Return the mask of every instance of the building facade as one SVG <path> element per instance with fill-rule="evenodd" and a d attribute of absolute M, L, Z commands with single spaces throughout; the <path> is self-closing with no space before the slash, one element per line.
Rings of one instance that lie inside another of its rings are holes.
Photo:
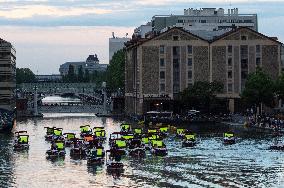
<path fill-rule="evenodd" d="M 152 26 L 151 22 L 146 23 L 148 24 L 142 25 L 134 29 L 134 36 L 140 38 L 146 38 L 146 34 L 150 32 L 152 32 Z"/>
<path fill-rule="evenodd" d="M 59 69 L 60 75 L 64 76 L 67 75 L 71 64 L 74 68 L 74 73 L 77 74 L 78 74 L 80 68 L 82 68 L 82 71 L 85 72 L 88 70 L 90 74 L 91 73 L 95 71 L 106 71 L 108 64 L 99 64 L 99 60 L 96 54 L 94 55 L 89 55 L 86 61 L 72 62 L 67 62 L 61 65 Z"/>
<path fill-rule="evenodd" d="M 157 15 L 152 17 L 152 28 L 154 32 L 159 32 L 164 30 L 169 27 L 181 27 L 185 30 L 189 31 L 194 34 L 203 38 L 210 40 L 217 36 L 219 36 L 227 32 L 233 28 L 231 27 L 247 27 L 253 30 L 258 31 L 257 14 L 239 14 L 238 8 L 228 9 L 227 14 L 225 14 L 225 10 L 222 8 L 217 9 L 215 8 L 203 8 L 198 10 L 196 9 L 190 8 L 188 9 L 184 9 L 184 15 Z"/>
<path fill-rule="evenodd" d="M 281 71 L 281 54 L 280 56 L 281 43 L 251 29 L 240 27 L 229 32 L 213 40 L 208 41 L 180 28 L 173 28 L 150 39 L 144 39 L 128 43 L 126 50 L 125 77 L 125 108 L 127 114 L 141 114 L 154 109 L 162 105 L 169 105 L 167 101 L 174 101 L 179 93 L 188 87 L 198 81 L 216 81 L 222 83 L 224 87 L 223 92 L 218 95 L 218 97 L 228 99 L 230 105 L 227 107 L 233 112 L 235 108 L 235 99 L 240 98 L 240 94 L 244 86 L 248 74 L 255 71 L 257 66 L 262 67 L 271 77 L 276 79 Z"/>
<path fill-rule="evenodd" d="M 112 57 L 116 51 L 117 52 L 119 50 L 123 49 L 125 45 L 126 42 L 130 41 L 130 38 L 124 37 L 121 38 L 117 37 L 114 36 L 114 32 L 112 38 L 109 38 L 109 62 L 112 58 Z"/>
<path fill-rule="evenodd" d="M 11 111 L 16 107 L 15 91 L 16 89 L 16 51 L 14 47 L 8 42 L 4 40 L 0 39 L 0 109 L 3 109 Z"/>

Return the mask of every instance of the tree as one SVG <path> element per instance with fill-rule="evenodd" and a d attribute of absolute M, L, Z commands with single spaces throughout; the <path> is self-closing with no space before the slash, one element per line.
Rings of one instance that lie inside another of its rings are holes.
<path fill-rule="evenodd" d="M 195 82 L 193 86 L 187 88 L 179 94 L 179 98 L 180 102 L 184 105 L 184 107 L 188 109 L 191 108 L 207 110 L 209 112 L 211 108 L 210 108 L 212 103 L 216 100 L 216 94 L 222 92 L 223 88 L 222 84 L 218 82 L 204 82 L 198 81 L 200 82 Z"/>
<path fill-rule="evenodd" d="M 125 73 L 125 51 L 121 50 L 118 50 L 113 56 L 107 69 L 106 74 L 107 87 L 112 90 L 118 90 L 119 88 L 123 89 L 124 87 Z"/>
<path fill-rule="evenodd" d="M 284 100 L 284 74 L 282 71 L 282 73 L 276 81 L 275 86 L 275 90 L 277 95 L 279 99 Z"/>
<path fill-rule="evenodd" d="M 78 78 L 78 82 L 84 82 L 84 74 L 82 66 L 79 66 L 77 78 Z"/>
<path fill-rule="evenodd" d="M 77 77 L 75 73 L 75 67 L 73 65 L 69 65 L 68 74 L 67 74 L 65 79 L 67 83 L 68 82 L 76 82 L 77 81 Z"/>
<path fill-rule="evenodd" d="M 85 70 L 84 78 L 84 82 L 90 82 L 90 74 L 88 69 Z"/>
<path fill-rule="evenodd" d="M 257 107 L 261 107 L 261 104 L 265 104 L 267 106 L 271 107 L 273 106 L 274 98 L 275 84 L 269 76 L 259 68 L 253 73 L 249 74 L 249 76 L 245 84 L 245 87 L 241 95 L 242 100 L 243 100 L 248 107 L 253 107 L 251 106 Z"/>
<path fill-rule="evenodd" d="M 16 68 L 16 82 L 17 84 L 26 83 L 32 83 L 36 81 L 35 74 L 28 68 Z"/>

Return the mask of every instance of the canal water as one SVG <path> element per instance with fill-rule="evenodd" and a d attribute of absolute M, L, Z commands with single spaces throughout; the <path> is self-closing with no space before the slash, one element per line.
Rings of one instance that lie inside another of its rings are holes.
<path fill-rule="evenodd" d="M 169 136 L 165 142 L 168 148 L 168 156 L 164 157 L 154 157 L 149 154 L 143 159 L 133 159 L 129 157 L 122 158 L 125 165 L 125 171 L 119 175 L 115 175 L 107 174 L 105 165 L 100 167 L 88 166 L 86 160 L 76 160 L 70 159 L 68 148 L 65 160 L 51 161 L 46 159 L 45 152 L 50 148 L 50 144 L 44 140 L 45 132 L 44 126 L 54 126 L 63 128 L 63 132 L 72 132 L 79 133 L 80 125 L 89 124 L 93 126 L 104 126 L 108 135 L 112 132 L 119 130 L 120 121 L 117 121 L 111 118 L 101 118 L 97 117 L 93 114 L 62 114 L 51 113 L 46 115 L 41 119 L 31 119 L 23 121 L 18 121 L 15 131 L 22 130 L 27 130 L 30 136 L 30 148 L 28 152 L 17 152 L 13 151 L 13 134 L 7 135 L 0 134 L 0 187 L 30 187 L 34 188 L 45 187 L 149 187 L 268 187 L 284 187 L 284 152 L 271 151 L 267 149 L 276 140 L 272 137 L 263 135 L 237 133 L 239 138 L 236 144 L 229 146 L 222 145 L 222 133 L 225 127 L 217 125 L 193 125 L 192 127 L 199 135 L 199 144 L 194 148 L 182 148 L 180 140 L 175 139 L 173 135 Z"/>

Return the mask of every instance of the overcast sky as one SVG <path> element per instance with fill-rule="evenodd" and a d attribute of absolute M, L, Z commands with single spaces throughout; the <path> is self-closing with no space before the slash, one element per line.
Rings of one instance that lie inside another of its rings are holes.
<path fill-rule="evenodd" d="M 42 74 L 49 74 L 53 73 L 58 74 L 59 65 L 67 61 L 81 61 L 86 59 L 89 54 L 97 54 L 101 63 L 108 63 L 108 39 L 114 31 L 116 36 L 123 37 L 127 32 L 131 36 L 134 28 L 151 20 L 153 15 L 177 14 L 183 14 L 183 9 L 188 8 L 203 8 L 208 7 L 225 8 L 239 8 L 239 13 L 258 13 L 259 32 L 269 36 L 277 36 L 281 42 L 284 42 L 284 0 L 181 0 L 0 0 L 0 38 L 8 41 L 12 43 L 16 49 L 17 53 L 17 67 L 30 67 L 35 73 Z"/>

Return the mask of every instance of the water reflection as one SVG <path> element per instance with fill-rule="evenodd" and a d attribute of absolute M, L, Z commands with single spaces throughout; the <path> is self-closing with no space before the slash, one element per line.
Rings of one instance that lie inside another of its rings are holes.
<path fill-rule="evenodd" d="M 42 185 L 49 187 L 86 187 L 90 186 L 143 187 L 281 187 L 284 183 L 284 152 L 271 151 L 266 149 L 275 141 L 272 137 L 262 135 L 258 136 L 251 134 L 245 134 L 237 133 L 241 137 L 236 144 L 228 146 L 223 146 L 221 137 L 224 126 L 214 125 L 201 125 L 192 126 L 193 129 L 200 134 L 199 142 L 195 148 L 190 149 L 181 147 L 181 141 L 171 136 L 165 140 L 169 153 L 167 157 L 157 157 L 151 156 L 148 152 L 146 158 L 132 158 L 126 157 L 122 159 L 125 165 L 125 171 L 120 174 L 108 174 L 104 165 L 100 166 L 88 165 L 86 160 L 74 159 L 70 158 L 70 150 L 66 149 L 66 156 L 64 160 L 46 160 L 45 152 L 50 148 L 50 144 L 44 140 L 45 131 L 44 126 L 54 126 L 63 128 L 64 132 L 79 132 L 79 126 L 90 123 L 92 127 L 99 126 L 104 126 L 108 134 L 115 131 L 118 131 L 120 122 L 109 118 L 98 118 L 91 114 L 81 114 L 81 116 L 74 116 L 74 114 L 48 114 L 42 119 L 36 119 L 17 122 L 17 130 L 27 130 L 30 135 L 30 148 L 28 152 L 14 152 L 12 148 L 13 136 L 8 136 L 0 135 L 0 173 L 0 187 L 42 187 Z M 207 130 L 214 131 L 212 134 Z"/>
<path fill-rule="evenodd" d="M 0 133 L 0 185 L 4 187 L 12 187 L 14 184 L 14 178 L 13 174 L 14 168 L 14 160 L 12 148 L 12 135 L 5 135 Z"/>

